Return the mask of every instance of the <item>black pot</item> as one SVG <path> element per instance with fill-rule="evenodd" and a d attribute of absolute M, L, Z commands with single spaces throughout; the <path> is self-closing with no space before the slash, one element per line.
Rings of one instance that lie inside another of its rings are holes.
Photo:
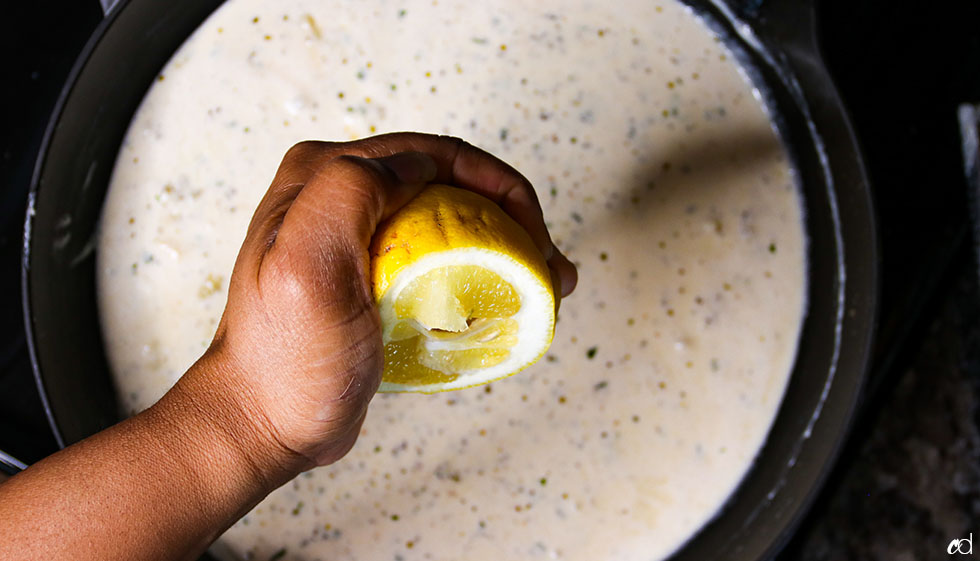
<path fill-rule="evenodd" d="M 809 305 L 794 371 L 771 433 L 752 468 L 720 514 L 672 558 L 676 561 L 728 559 L 753 560 L 769 558 L 781 548 L 811 503 L 838 454 L 857 405 L 869 356 L 876 315 L 877 291 L 876 239 L 871 199 L 859 151 L 841 103 L 820 58 L 815 38 L 813 5 L 802 0 L 734 0 L 726 5 L 694 0 L 689 3 L 724 35 L 769 101 L 802 181 L 808 237 Z M 60 447 L 74 443 L 120 420 L 101 338 L 95 291 L 94 233 L 116 155 L 134 112 L 161 67 L 192 31 L 220 4 L 220 0 L 122 1 L 98 27 L 73 69 L 51 119 L 34 174 L 25 229 L 23 265 L 24 310 L 34 371 L 48 418 Z"/>

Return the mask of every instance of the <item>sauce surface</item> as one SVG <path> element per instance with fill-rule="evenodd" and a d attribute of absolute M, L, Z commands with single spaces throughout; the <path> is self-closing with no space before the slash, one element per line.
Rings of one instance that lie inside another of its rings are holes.
<path fill-rule="evenodd" d="M 521 374 L 489 386 L 432 396 L 378 395 L 356 446 L 341 462 L 303 474 L 271 495 L 221 537 L 213 550 L 226 560 L 511 559 L 651 560 L 667 557 L 716 513 L 750 466 L 775 416 L 793 364 L 805 302 L 805 248 L 800 197 L 788 157 L 761 102 L 731 53 L 688 8 L 671 1 L 606 3 L 586 0 L 500 3 L 441 0 L 378 1 L 371 4 L 292 0 L 232 0 L 213 14 L 175 54 L 146 96 L 123 143 L 107 198 L 98 249 L 100 308 L 107 350 L 125 413 L 152 405 L 207 348 L 224 306 L 229 275 L 250 218 L 288 147 L 303 139 L 346 140 L 399 129 L 458 135 L 510 162 L 534 183 L 556 243 L 580 268 L 579 288 L 561 307 L 555 340 L 546 358 Z"/>

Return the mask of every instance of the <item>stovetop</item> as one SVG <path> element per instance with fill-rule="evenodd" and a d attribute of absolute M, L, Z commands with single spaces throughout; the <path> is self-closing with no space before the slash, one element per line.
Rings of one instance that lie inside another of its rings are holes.
<path fill-rule="evenodd" d="M 939 345 L 952 338 L 967 346 L 977 343 L 970 338 L 971 302 L 977 301 L 971 253 L 972 238 L 955 105 L 980 99 L 980 3 L 922 5 L 911 11 L 899 3 L 837 1 L 820 4 L 820 33 L 827 64 L 849 110 L 863 150 L 879 216 L 882 277 L 880 328 L 863 407 L 852 435 L 822 497 L 783 557 L 787 559 L 825 559 L 811 547 L 815 529 L 832 523 L 835 501 L 852 490 L 853 473 L 876 467 L 863 451 L 874 447 L 884 429 L 880 418 L 904 398 L 901 386 L 931 348 L 929 328 L 950 315 L 970 320 L 944 336 Z M 30 463 L 56 450 L 32 376 L 24 338 L 20 293 L 20 250 L 26 195 L 35 158 L 50 112 L 74 60 L 102 15 L 97 1 L 37 0 L 7 6 L 6 31 L 0 35 L 7 58 L 3 128 L 0 140 L 0 302 L 0 448 Z M 965 494 L 973 503 L 966 510 L 979 536 L 980 474 Z M 980 425 L 976 398 L 966 414 L 967 431 Z M 964 366 L 966 374 L 975 377 L 978 363 Z M 938 556 L 945 546 L 938 537 L 934 552 Z M 951 293 L 966 304 L 950 306 Z M 893 430 L 911 431 L 907 425 Z"/>

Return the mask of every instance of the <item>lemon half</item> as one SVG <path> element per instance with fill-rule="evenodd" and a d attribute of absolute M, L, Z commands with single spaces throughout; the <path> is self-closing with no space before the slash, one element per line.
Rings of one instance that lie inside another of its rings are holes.
<path fill-rule="evenodd" d="M 509 376 L 529 366 L 543 356 L 553 339 L 555 320 L 555 296 L 547 263 L 525 230 L 489 199 L 464 189 L 441 185 L 429 185 L 405 206 L 378 227 L 371 244 L 371 281 L 381 318 L 385 363 L 380 392 L 412 392 L 433 393 L 478 385 Z"/>

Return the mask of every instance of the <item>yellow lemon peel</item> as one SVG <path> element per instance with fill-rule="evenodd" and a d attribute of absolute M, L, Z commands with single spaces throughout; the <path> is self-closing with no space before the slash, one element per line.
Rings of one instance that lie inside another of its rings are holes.
<path fill-rule="evenodd" d="M 385 364 L 380 391 L 435 393 L 487 383 L 513 374 L 536 362 L 545 352 L 553 339 L 555 318 L 555 297 L 547 264 L 526 231 L 489 199 L 465 189 L 435 184 L 429 186 L 377 228 L 371 244 L 371 283 L 381 317 Z"/>

